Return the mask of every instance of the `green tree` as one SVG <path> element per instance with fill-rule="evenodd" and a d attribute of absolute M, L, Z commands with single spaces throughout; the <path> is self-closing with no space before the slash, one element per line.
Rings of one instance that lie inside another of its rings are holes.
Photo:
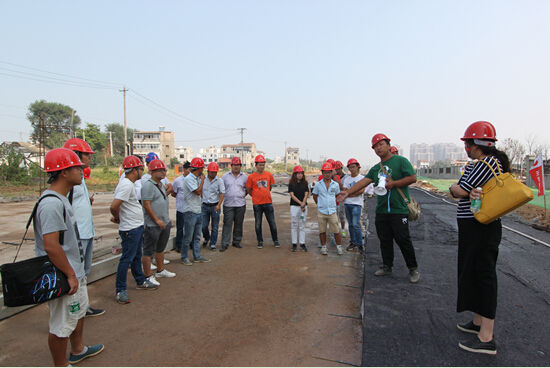
<path fill-rule="evenodd" d="M 0 147 L 0 157 L 2 162 L 0 165 L 0 180 L 16 184 L 27 184 L 29 179 L 24 162 L 24 155 L 18 152 L 11 146 L 3 143 Z"/>
<path fill-rule="evenodd" d="M 113 155 L 124 156 L 124 125 L 117 123 L 113 123 L 105 125 L 105 133 L 109 134 L 109 130 L 112 132 L 113 148 Z M 130 143 L 130 151 L 131 153 L 131 148 L 133 144 L 133 133 L 138 130 L 135 129 L 127 128 L 127 138 Z"/>
<path fill-rule="evenodd" d="M 178 157 L 172 157 L 170 160 L 170 168 L 172 169 L 176 167 L 174 166 L 180 163 L 178 159 L 176 158 Z"/>
<path fill-rule="evenodd" d="M 44 100 L 37 101 L 29 105 L 28 109 L 27 118 L 31 123 L 32 128 L 31 135 L 31 140 L 38 143 L 40 136 L 40 115 L 43 119 L 45 124 L 43 132 L 45 140 L 45 146 L 49 149 L 61 147 L 65 140 L 69 138 L 72 131 L 80 126 L 81 120 L 79 116 L 75 113 L 71 123 L 71 117 L 73 110 L 70 106 L 52 102 L 48 102 Z"/>
<path fill-rule="evenodd" d="M 76 136 L 85 140 L 96 154 L 92 155 L 92 159 L 91 164 L 94 165 L 102 162 L 98 160 L 100 152 L 105 151 L 107 138 L 105 134 L 101 132 L 101 129 L 99 125 L 93 124 L 86 122 L 86 128 L 82 131 L 78 129 Z"/>

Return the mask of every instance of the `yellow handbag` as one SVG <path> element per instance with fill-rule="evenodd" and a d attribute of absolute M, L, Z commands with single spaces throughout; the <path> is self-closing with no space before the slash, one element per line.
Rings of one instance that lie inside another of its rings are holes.
<path fill-rule="evenodd" d="M 498 176 L 493 168 L 483 160 L 479 160 L 491 168 L 494 178 L 491 179 L 482 186 L 483 194 L 481 208 L 479 212 L 473 214 L 476 220 L 483 224 L 488 224 L 530 201 L 534 198 L 533 193 L 530 188 L 522 183 L 509 173 L 503 173 L 497 163 L 499 174 Z M 495 158 L 491 157 L 495 162 Z"/>

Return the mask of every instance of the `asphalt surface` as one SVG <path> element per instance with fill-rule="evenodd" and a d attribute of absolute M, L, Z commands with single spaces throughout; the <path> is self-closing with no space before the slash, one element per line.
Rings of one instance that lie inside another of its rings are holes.
<path fill-rule="evenodd" d="M 460 349 L 457 344 L 472 335 L 459 331 L 455 324 L 470 320 L 474 314 L 466 312 L 460 314 L 456 312 L 457 282 L 457 260 L 458 240 L 456 218 L 456 206 L 442 197 L 417 189 L 412 189 L 411 194 L 421 205 L 422 213 L 419 220 L 411 223 L 410 230 L 416 252 L 421 278 L 418 284 L 411 284 L 408 279 L 408 271 L 399 248 L 395 245 L 395 257 L 394 272 L 392 276 L 376 277 L 374 273 L 382 263 L 374 222 L 375 197 L 369 199 L 369 229 L 372 233 L 368 238 L 365 259 L 363 340 L 362 366 L 550 366 L 550 277 L 550 248 L 504 228 L 497 266 L 499 288 L 497 313 L 495 321 L 496 356 L 472 353 Z M 532 228 L 515 220 L 513 216 L 508 215 L 503 218 L 503 226 L 509 227 L 550 244 L 550 234 Z"/>

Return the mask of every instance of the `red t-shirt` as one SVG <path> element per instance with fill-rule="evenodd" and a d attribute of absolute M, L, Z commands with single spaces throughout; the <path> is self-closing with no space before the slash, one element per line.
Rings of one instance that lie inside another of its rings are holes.
<path fill-rule="evenodd" d="M 272 200 L 270 188 L 275 182 L 274 178 L 272 174 L 266 171 L 261 175 L 256 172 L 249 175 L 246 185 L 246 187 L 252 189 L 252 200 L 254 205 L 258 205 L 263 204 L 272 203 Z"/>

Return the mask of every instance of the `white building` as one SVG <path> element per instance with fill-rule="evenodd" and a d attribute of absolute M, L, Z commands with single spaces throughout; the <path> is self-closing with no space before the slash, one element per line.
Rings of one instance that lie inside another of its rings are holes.
<path fill-rule="evenodd" d="M 286 160 L 286 164 L 295 166 L 300 164 L 299 148 L 288 148 L 287 147 L 285 156 Z"/>
<path fill-rule="evenodd" d="M 175 143 L 174 132 L 164 130 L 164 126 L 160 126 L 158 131 L 138 131 L 133 133 L 133 154 L 142 156 L 143 157 L 150 152 L 156 153 L 161 160 L 168 166 L 171 158 L 175 156 Z"/>
<path fill-rule="evenodd" d="M 221 148 L 216 148 L 215 145 L 209 145 L 209 147 L 207 148 L 199 148 L 198 154 L 197 157 L 199 157 L 204 161 L 205 165 L 207 165 L 212 162 L 218 163 L 218 161 L 220 157 L 221 152 Z"/>
<path fill-rule="evenodd" d="M 186 161 L 191 162 L 191 161 L 194 157 L 194 151 L 191 146 L 189 146 L 185 148 L 181 146 L 180 146 L 175 149 L 175 151 L 176 157 L 181 164 L 185 163 Z"/>

